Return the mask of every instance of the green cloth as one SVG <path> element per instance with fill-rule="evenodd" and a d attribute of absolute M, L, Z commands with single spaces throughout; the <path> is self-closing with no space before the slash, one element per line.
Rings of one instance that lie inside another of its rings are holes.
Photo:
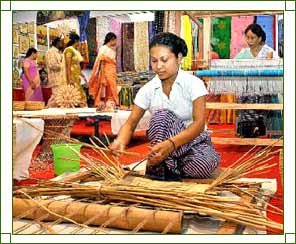
<path fill-rule="evenodd" d="M 231 17 L 222 17 L 220 18 L 213 18 L 212 21 L 212 39 L 213 51 L 218 53 L 220 58 L 223 59 L 229 59 L 230 57 L 230 51 L 231 31 Z"/>

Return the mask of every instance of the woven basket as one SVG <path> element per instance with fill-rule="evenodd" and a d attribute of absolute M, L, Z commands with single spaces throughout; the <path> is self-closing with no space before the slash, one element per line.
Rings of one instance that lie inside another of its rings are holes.
<path fill-rule="evenodd" d="M 26 101 L 25 106 L 25 110 L 39 110 L 44 109 L 45 105 L 45 102 L 35 101 Z"/>
<path fill-rule="evenodd" d="M 13 104 L 13 110 L 16 111 L 24 110 L 25 108 L 25 101 L 14 101 Z"/>

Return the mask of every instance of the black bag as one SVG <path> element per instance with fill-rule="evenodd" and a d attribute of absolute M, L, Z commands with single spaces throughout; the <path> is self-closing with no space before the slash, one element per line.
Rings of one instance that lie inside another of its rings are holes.
<path fill-rule="evenodd" d="M 266 125 L 265 125 L 263 116 L 258 116 L 260 117 L 256 120 L 250 120 L 242 121 L 238 122 L 237 128 L 237 132 L 240 137 L 247 138 L 255 138 L 259 136 L 262 136 L 266 134 Z"/>

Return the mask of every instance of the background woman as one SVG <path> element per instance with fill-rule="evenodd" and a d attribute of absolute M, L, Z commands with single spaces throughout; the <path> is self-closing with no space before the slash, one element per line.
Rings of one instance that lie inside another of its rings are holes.
<path fill-rule="evenodd" d="M 38 70 L 36 62 L 37 56 L 37 50 L 34 48 L 29 48 L 23 61 L 22 66 L 23 73 L 21 77 L 22 82 L 22 86 L 24 90 L 25 96 L 25 100 L 28 101 L 43 101 L 42 89 L 40 83 L 40 79 Z"/>
<path fill-rule="evenodd" d="M 94 98 L 95 102 L 95 106 L 105 106 L 106 101 L 111 101 L 118 105 L 119 105 L 117 90 L 116 85 L 116 52 L 117 38 L 115 34 L 110 32 L 105 36 L 104 45 L 100 49 L 92 71 L 92 73 L 89 82 L 89 94 Z"/>
<path fill-rule="evenodd" d="M 205 107 L 207 91 L 202 80 L 180 69 L 180 65 L 183 57 L 187 56 L 187 47 L 185 41 L 174 34 L 170 33 L 161 33 L 153 38 L 149 46 L 152 65 L 152 69 L 157 75 L 140 89 L 136 96 L 131 114 L 127 121 L 120 130 L 117 138 L 110 146 L 110 150 L 122 150 L 129 142 L 138 122 L 148 108 L 152 114 L 149 128 L 147 133 L 153 147 L 148 157 L 148 165 L 146 172 L 150 177 L 162 180 L 176 180 L 184 177 L 195 178 L 206 178 L 210 177 L 220 161 L 220 157 L 213 147 L 211 141 L 210 134 L 205 128 Z"/>
<path fill-rule="evenodd" d="M 70 37 L 69 35 L 70 40 L 67 45 L 67 47 L 64 51 L 65 67 L 67 84 L 71 84 L 78 88 L 80 92 L 81 96 L 81 106 L 87 106 L 86 96 L 82 86 L 80 82 L 80 76 L 81 76 L 87 84 L 87 80 L 85 76 L 81 70 L 80 64 L 83 60 L 83 58 L 78 50 L 79 50 L 80 44 L 80 38 L 77 34 L 73 33 L 70 33 Z"/>
<path fill-rule="evenodd" d="M 274 50 L 265 43 L 266 39 L 266 34 L 260 25 L 254 23 L 249 25 L 245 30 L 245 39 L 248 46 L 247 48 L 243 48 L 236 56 L 235 59 L 267 59 L 278 58 L 278 56 Z M 263 121 L 265 126 L 267 130 L 282 130 L 281 111 L 273 111 L 269 112 L 266 110 L 242 110 L 238 112 L 238 118 L 237 122 L 238 126 L 241 121 Z M 250 96 L 238 96 L 238 103 L 278 103 L 279 101 L 277 95 L 254 95 Z"/>

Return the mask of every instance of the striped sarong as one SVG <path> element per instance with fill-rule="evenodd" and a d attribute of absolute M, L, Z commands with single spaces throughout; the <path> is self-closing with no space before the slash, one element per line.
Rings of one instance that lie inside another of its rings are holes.
<path fill-rule="evenodd" d="M 166 159 L 156 166 L 147 166 L 146 173 L 149 177 L 160 180 L 179 180 L 183 178 L 209 178 L 220 162 L 220 155 L 217 153 L 212 144 L 210 134 L 208 131 L 204 131 L 192 141 L 183 145 L 169 155 Z M 152 146 L 178 134 L 186 128 L 183 122 L 176 114 L 169 110 L 164 109 L 158 110 L 152 116 L 147 134 Z"/>

